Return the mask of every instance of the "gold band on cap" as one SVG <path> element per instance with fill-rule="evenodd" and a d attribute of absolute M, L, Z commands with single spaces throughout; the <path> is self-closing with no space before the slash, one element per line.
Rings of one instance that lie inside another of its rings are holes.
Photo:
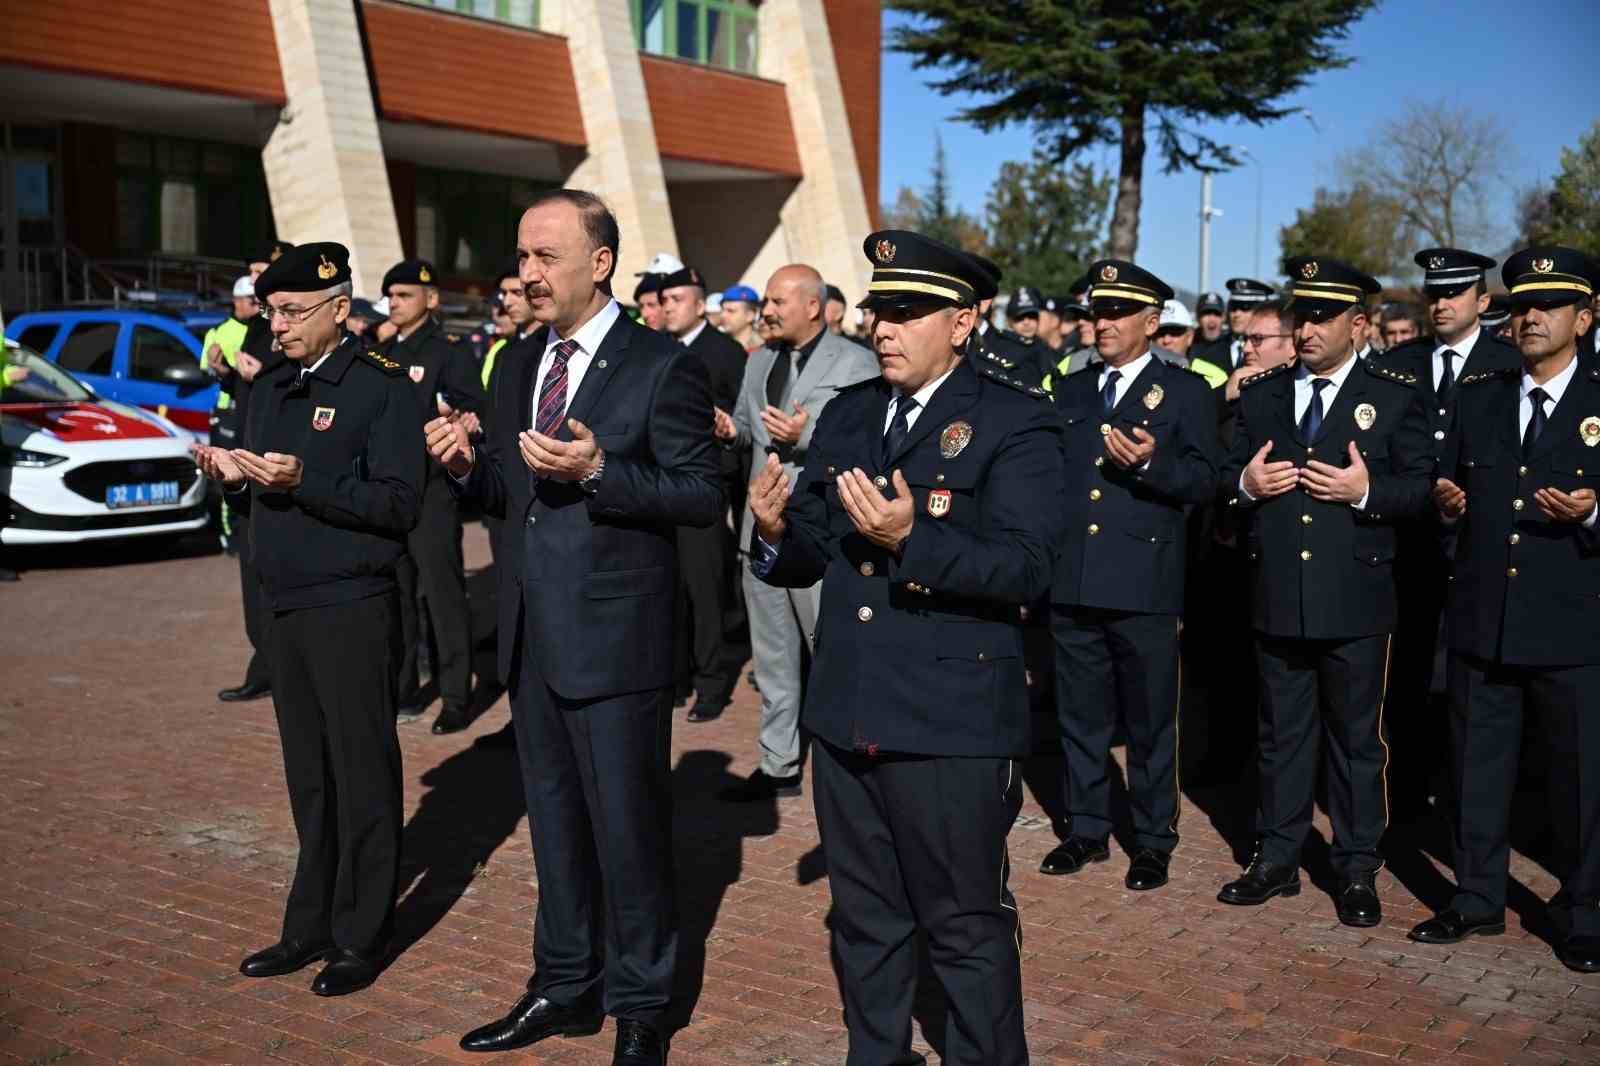
<path fill-rule="evenodd" d="M 912 275 L 943 280 L 964 288 L 970 288 L 969 284 L 962 278 L 952 275 L 933 271 L 909 268 L 887 267 L 879 267 L 874 272 L 874 276 L 902 275 Z"/>
<path fill-rule="evenodd" d="M 971 288 L 958 289 L 919 282 L 889 279 L 871 281 L 868 286 L 868 293 L 877 295 L 918 294 L 931 295 L 961 303 L 974 299 Z"/>
<path fill-rule="evenodd" d="M 1090 300 L 1105 298 L 1123 298 L 1145 303 L 1155 306 L 1160 306 L 1160 301 L 1156 299 L 1154 294 L 1144 290 L 1134 289 L 1117 286 L 1100 285 L 1091 287 L 1089 296 Z"/>
<path fill-rule="evenodd" d="M 1525 292 L 1557 290 L 1575 292 L 1592 297 L 1594 293 L 1592 286 L 1577 278 L 1559 281 L 1521 282 L 1514 283 L 1508 292 L 1513 295 Z M 1547 277 L 1550 275 L 1537 275 L 1541 277 Z"/>
<path fill-rule="evenodd" d="M 1313 299 L 1335 300 L 1354 304 L 1362 302 L 1363 290 L 1357 287 L 1341 285 L 1336 283 L 1324 283 L 1316 286 L 1308 285 L 1291 287 L 1291 296 Z"/>

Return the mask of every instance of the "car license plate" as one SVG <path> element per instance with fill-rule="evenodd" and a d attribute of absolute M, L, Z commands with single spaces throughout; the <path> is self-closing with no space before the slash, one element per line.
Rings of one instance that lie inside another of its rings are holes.
<path fill-rule="evenodd" d="M 106 490 L 106 503 L 109 508 L 116 509 L 178 504 L 180 498 L 179 483 L 175 481 L 116 485 L 108 486 Z"/>

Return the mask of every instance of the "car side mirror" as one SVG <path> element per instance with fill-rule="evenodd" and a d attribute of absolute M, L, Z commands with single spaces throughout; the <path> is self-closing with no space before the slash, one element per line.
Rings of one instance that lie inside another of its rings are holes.
<path fill-rule="evenodd" d="M 198 389 L 211 383 L 211 377 L 197 364 L 177 363 L 168 366 L 162 370 L 161 377 L 164 382 L 183 388 Z"/>

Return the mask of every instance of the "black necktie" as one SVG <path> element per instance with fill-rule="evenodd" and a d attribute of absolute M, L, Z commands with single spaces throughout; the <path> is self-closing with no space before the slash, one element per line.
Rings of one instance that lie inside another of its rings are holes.
<path fill-rule="evenodd" d="M 1522 450 L 1524 459 L 1530 454 L 1547 421 L 1544 404 L 1549 395 L 1542 388 L 1534 387 L 1528 394 L 1532 409 L 1522 440 Z"/>
<path fill-rule="evenodd" d="M 909 431 L 908 414 L 918 406 L 916 399 L 909 396 L 898 396 L 895 401 L 896 408 L 884 437 L 883 466 L 887 467 L 904 442 Z"/>
<path fill-rule="evenodd" d="M 1436 392 L 1436 398 L 1440 405 L 1445 404 L 1454 382 L 1453 358 L 1459 354 L 1452 349 L 1447 347 L 1441 352 L 1442 364 L 1442 373 Z"/>
<path fill-rule="evenodd" d="M 1112 369 L 1108 372 L 1102 390 L 1103 410 L 1108 414 L 1113 410 L 1116 404 L 1116 384 L 1121 378 L 1120 371 Z"/>
<path fill-rule="evenodd" d="M 793 350 L 787 347 L 777 352 L 766 383 L 766 395 L 768 404 L 775 407 L 781 407 L 784 393 L 790 378 Z"/>
<path fill-rule="evenodd" d="M 1310 383 L 1312 390 L 1311 400 L 1299 424 L 1299 430 L 1303 441 L 1309 444 L 1315 443 L 1320 436 L 1325 413 L 1321 394 L 1323 389 L 1332 384 L 1331 380 L 1326 378 L 1312 378 Z"/>

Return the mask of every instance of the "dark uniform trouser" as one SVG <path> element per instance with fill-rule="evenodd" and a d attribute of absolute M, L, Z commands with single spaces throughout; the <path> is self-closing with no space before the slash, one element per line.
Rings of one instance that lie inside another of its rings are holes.
<path fill-rule="evenodd" d="M 1393 659 L 1385 701 L 1389 713 L 1390 741 L 1394 763 L 1405 772 L 1395 784 L 1396 801 L 1418 808 L 1425 800 L 1435 775 L 1443 776 L 1447 761 L 1437 741 L 1448 730 L 1441 704 L 1433 699 L 1436 674 L 1442 684 L 1444 671 L 1440 669 L 1443 646 L 1441 626 L 1449 577 L 1449 558 L 1441 541 L 1430 531 L 1407 528 L 1403 533 L 1396 576 L 1399 612 L 1393 648 Z"/>
<path fill-rule="evenodd" d="M 245 685 L 271 684 L 271 631 L 273 613 L 267 606 L 259 575 L 254 567 L 251 552 L 248 512 L 238 513 L 234 526 L 233 534 L 238 550 L 238 561 L 244 622 L 247 638 L 252 648 L 252 654 L 246 669 L 244 680 Z"/>
<path fill-rule="evenodd" d="M 538 674 L 520 632 L 512 710 L 539 885 L 531 991 L 560 1004 L 571 1006 L 603 982 L 605 1013 L 657 1026 L 671 995 L 678 935 L 671 830 L 670 746 L 672 690 L 651 690 L 586 701 L 570 701 L 555 694 Z"/>
<path fill-rule="evenodd" d="M 283 937 L 312 942 L 327 940 L 369 958 L 381 954 L 389 935 L 394 908 L 403 820 L 401 755 L 394 724 L 399 609 L 393 592 L 355 601 L 278 613 L 272 627 L 272 692 L 278 721 L 291 806 L 301 850 L 285 911 Z"/>
<path fill-rule="evenodd" d="M 1449 906 L 1470 917 L 1502 914 L 1506 901 L 1509 852 L 1509 814 L 1516 781 L 1525 713 L 1537 716 L 1548 739 L 1551 761 L 1549 790 L 1552 820 L 1559 838 L 1561 867 L 1567 874 L 1551 907 L 1556 923 L 1574 935 L 1600 935 L 1600 665 L 1558 668 L 1501 666 L 1459 654 L 1451 654 L 1449 687 L 1453 797 L 1455 802 L 1454 861 L 1458 891 Z"/>
<path fill-rule="evenodd" d="M 925 1061 L 910 1050 L 912 1009 L 918 971 L 916 932 L 926 933 L 930 963 L 948 998 L 950 1020 L 942 1062 L 950 1066 L 1012 1066 L 1028 1062 L 1021 1007 L 1020 922 L 1008 884 L 1006 838 L 1021 804 L 1020 768 L 1009 758 L 868 755 L 842 750 L 819 740 L 813 744 L 814 799 L 833 903 L 830 919 L 833 949 L 839 966 L 849 1039 L 847 1066 L 902 1066 Z"/>
<path fill-rule="evenodd" d="M 693 685 L 698 698 L 709 706 L 722 706 L 730 701 L 737 678 L 737 664 L 730 663 L 725 640 L 725 628 L 730 597 L 730 556 L 733 549 L 731 534 L 723 521 L 706 528 L 677 527 L 680 592 L 687 600 L 687 611 L 691 624 Z"/>
<path fill-rule="evenodd" d="M 1331 864 L 1341 878 L 1377 870 L 1383 865 L 1377 846 L 1388 822 L 1387 770 L 1388 750 L 1383 735 L 1383 699 L 1392 638 L 1382 635 L 1346 640 L 1310 640 L 1256 635 L 1262 694 L 1259 733 L 1261 791 L 1258 817 L 1262 860 L 1276 864 L 1297 865 L 1312 819 L 1319 764 L 1326 768 L 1328 811 L 1333 829 Z"/>
<path fill-rule="evenodd" d="M 455 500 L 441 478 L 430 476 L 424 490 L 420 519 L 406 540 L 408 553 L 415 566 L 401 565 L 396 572 L 400 582 L 403 649 L 399 675 L 403 686 L 413 685 L 418 677 L 417 647 L 422 634 L 420 614 L 416 606 L 416 592 L 419 587 L 428 607 L 438 659 L 434 673 L 442 699 L 465 705 L 471 694 L 471 637 L 461 540 L 461 521 Z"/>
<path fill-rule="evenodd" d="M 1055 647 L 1056 705 L 1063 746 L 1066 806 L 1072 834 L 1097 839 L 1108 838 L 1112 827 L 1109 775 L 1110 750 L 1120 710 L 1128 738 L 1127 777 L 1137 846 L 1169 853 L 1175 848 L 1180 805 L 1178 771 L 1180 681 L 1179 620 L 1176 616 L 1054 606 L 1050 616 Z"/>

